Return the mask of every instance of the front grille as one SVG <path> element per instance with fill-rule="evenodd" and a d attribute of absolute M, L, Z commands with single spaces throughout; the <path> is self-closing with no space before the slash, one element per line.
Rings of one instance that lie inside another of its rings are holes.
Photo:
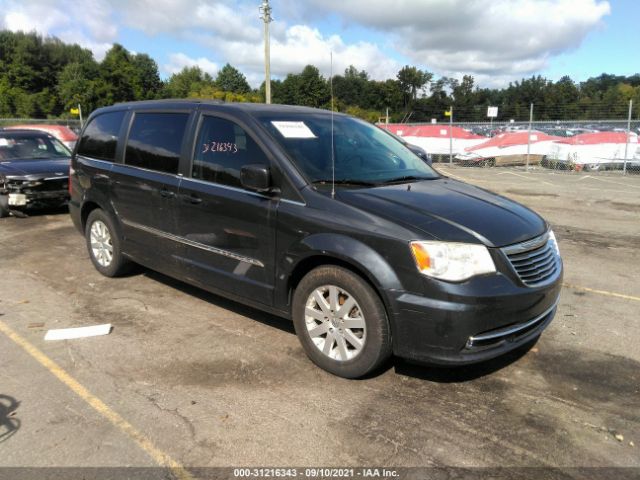
<path fill-rule="evenodd" d="M 20 193 L 28 194 L 42 192 L 52 192 L 64 190 L 67 190 L 69 181 L 68 177 L 50 177 L 52 178 L 47 178 L 35 180 L 27 180 L 11 179 L 7 185 L 8 190 Z"/>
<path fill-rule="evenodd" d="M 554 278 L 558 273 L 560 268 L 559 263 L 559 258 L 555 248 L 547 233 L 537 238 L 520 244 L 506 247 L 502 249 L 509 260 L 511 265 L 522 282 L 527 286 L 534 287 L 542 284 Z"/>
<path fill-rule="evenodd" d="M 55 178 L 45 179 L 42 185 L 37 189 L 40 191 L 53 191 L 64 190 L 68 188 L 68 184 L 69 180 L 68 177 L 57 177 Z"/>

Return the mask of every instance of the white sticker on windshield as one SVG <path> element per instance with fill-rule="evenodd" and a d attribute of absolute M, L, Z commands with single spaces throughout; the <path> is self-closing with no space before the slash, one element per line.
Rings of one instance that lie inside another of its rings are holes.
<path fill-rule="evenodd" d="M 272 121 L 272 123 L 285 138 L 317 138 L 304 122 L 300 121 L 299 122 L 289 121 Z"/>
<path fill-rule="evenodd" d="M 8 146 L 9 144 L 8 140 L 5 138 L 0 138 L 0 146 Z"/>

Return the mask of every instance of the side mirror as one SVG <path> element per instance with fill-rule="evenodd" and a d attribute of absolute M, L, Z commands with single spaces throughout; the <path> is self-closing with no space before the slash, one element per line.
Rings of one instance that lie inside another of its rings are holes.
<path fill-rule="evenodd" d="M 252 164 L 241 167 L 240 176 L 241 184 L 244 188 L 261 193 L 267 193 L 271 191 L 271 176 L 269 167 L 261 164 Z"/>

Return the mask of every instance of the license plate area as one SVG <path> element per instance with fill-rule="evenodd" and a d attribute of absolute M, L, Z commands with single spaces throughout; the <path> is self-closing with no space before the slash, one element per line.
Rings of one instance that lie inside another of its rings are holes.
<path fill-rule="evenodd" d="M 11 193 L 10 195 L 9 193 L 8 204 L 11 206 L 25 206 L 27 203 L 27 198 L 25 194 L 21 194 Z"/>

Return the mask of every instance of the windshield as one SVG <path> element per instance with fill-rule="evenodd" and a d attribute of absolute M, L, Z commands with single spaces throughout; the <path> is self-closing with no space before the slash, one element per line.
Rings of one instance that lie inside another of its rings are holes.
<path fill-rule="evenodd" d="M 40 134 L 22 134 L 0 133 L 0 161 L 17 160 L 29 160 L 59 158 L 66 158 L 71 156 L 69 149 L 56 139 Z"/>
<path fill-rule="evenodd" d="M 335 160 L 335 184 L 347 184 L 372 186 L 397 182 L 402 183 L 439 178 L 438 173 L 395 138 L 369 123 L 350 117 L 339 115 L 334 116 L 334 134 L 332 142 L 331 129 L 331 117 L 328 113 L 306 114 L 270 114 L 259 117 L 259 121 L 268 130 L 311 183 L 332 183 L 332 144 Z"/>

